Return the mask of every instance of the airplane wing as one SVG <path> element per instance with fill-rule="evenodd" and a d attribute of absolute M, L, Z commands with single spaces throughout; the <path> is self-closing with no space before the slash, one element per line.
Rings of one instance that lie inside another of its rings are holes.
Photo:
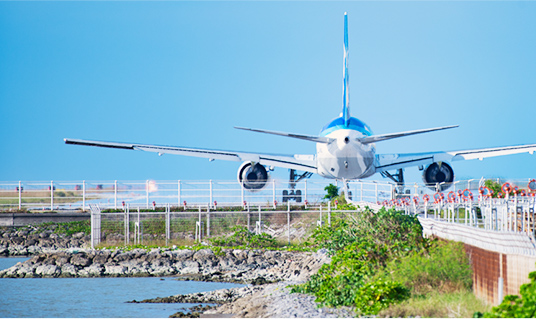
<path fill-rule="evenodd" d="M 109 142 L 74 139 L 68 139 L 64 139 L 66 144 L 90 146 L 132 150 L 138 150 L 158 153 L 159 155 L 168 154 L 180 155 L 207 158 L 211 160 L 218 160 L 237 161 L 241 162 L 250 161 L 269 166 L 273 166 L 310 172 L 317 173 L 317 167 L 315 155 L 285 155 L 275 154 L 253 153 L 230 151 L 180 147 L 151 145 L 128 143 Z"/>
<path fill-rule="evenodd" d="M 536 144 L 524 145 L 478 149 L 441 152 L 416 153 L 398 154 L 380 154 L 376 155 L 376 160 L 375 164 L 376 168 L 376 172 L 380 172 L 414 166 L 427 165 L 436 162 L 478 159 L 483 160 L 483 158 L 522 153 L 526 152 L 532 154 L 536 151 Z"/>

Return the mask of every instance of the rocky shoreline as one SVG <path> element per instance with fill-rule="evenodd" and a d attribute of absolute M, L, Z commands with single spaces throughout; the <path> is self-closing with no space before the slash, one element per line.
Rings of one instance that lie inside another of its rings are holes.
<path fill-rule="evenodd" d="M 30 226 L 25 227 L 19 230 L 8 227 L 4 228 L 0 236 L 0 256 L 10 257 L 19 256 L 29 256 L 44 253 L 52 253 L 60 249 L 75 249 L 83 247 L 90 247 L 90 237 L 83 232 L 76 233 L 70 236 L 54 233 L 57 225 L 51 225 L 45 229 L 40 229 Z"/>
<path fill-rule="evenodd" d="M 305 282 L 303 281 L 285 281 L 258 286 L 248 286 L 239 288 L 225 289 L 200 293 L 196 293 L 159 298 L 149 299 L 141 301 L 130 301 L 134 303 L 211 303 L 220 305 L 203 311 L 200 317 L 228 317 L 251 318 L 354 318 L 356 314 L 348 307 L 335 308 L 318 307 L 314 296 L 296 293 L 291 294 L 289 286 Z M 177 313 L 172 317 L 192 317 L 187 314 Z M 194 312 L 194 318 L 198 312 Z"/>
<path fill-rule="evenodd" d="M 91 250 L 71 250 L 43 253 L 37 255 L 8 269 L 0 271 L 0 278 L 48 278 L 71 277 L 134 277 L 157 276 L 177 276 L 185 280 L 217 281 L 242 283 L 246 284 L 253 283 L 259 284 L 282 281 L 295 280 L 306 280 L 311 274 L 316 272 L 329 258 L 325 252 L 312 253 L 298 252 L 251 250 L 222 250 L 217 256 L 211 249 L 191 250 L 185 249 L 181 250 L 155 249 L 148 251 L 141 249 L 135 249 L 131 251 Z"/>
<path fill-rule="evenodd" d="M 128 277 L 165 276 L 173 276 L 180 280 L 191 280 L 228 282 L 248 284 L 244 287 L 137 301 L 129 301 L 135 303 L 189 303 L 218 304 L 214 307 L 207 307 L 176 313 L 172 317 L 268 317 L 326 317 L 354 317 L 353 312 L 348 309 L 338 309 L 318 308 L 313 296 L 300 294 L 290 294 L 290 285 L 304 282 L 324 264 L 331 260 L 324 249 L 314 253 L 261 250 L 218 249 L 214 251 L 208 248 L 199 250 L 183 249 L 136 249 L 128 251 L 114 250 L 92 250 L 87 248 L 90 238 L 83 233 L 77 233 L 72 236 L 59 235 L 50 230 L 32 232 L 27 230 L 11 230 L 0 235 L 0 256 L 33 256 L 28 260 L 17 264 L 10 268 L 0 271 L 0 278 Z"/>

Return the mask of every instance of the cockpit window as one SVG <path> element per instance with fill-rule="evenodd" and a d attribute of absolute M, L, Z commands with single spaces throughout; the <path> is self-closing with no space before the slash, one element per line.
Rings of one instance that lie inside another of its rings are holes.
<path fill-rule="evenodd" d="M 319 135 L 324 136 L 336 130 L 341 129 L 349 129 L 356 130 L 362 133 L 367 136 L 371 136 L 372 132 L 368 126 L 363 122 L 357 118 L 351 117 L 349 122 L 349 126 L 347 128 L 344 124 L 344 118 L 340 117 L 333 120 L 324 127 Z"/>

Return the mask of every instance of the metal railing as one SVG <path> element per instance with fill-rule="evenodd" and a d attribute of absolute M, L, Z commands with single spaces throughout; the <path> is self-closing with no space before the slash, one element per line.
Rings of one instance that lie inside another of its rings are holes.
<path fill-rule="evenodd" d="M 305 204 L 316 204 L 323 201 L 326 192 L 324 189 L 329 183 L 338 184 L 331 180 L 306 180 L 296 183 L 295 190 L 299 191 L 299 195 L 292 194 L 284 196 L 283 191 L 288 189 L 288 181 L 271 179 L 263 190 L 256 192 L 250 192 L 244 189 L 241 184 L 236 181 L 155 181 L 151 180 L 141 181 L 92 181 L 0 182 L 0 210 L 35 209 L 43 210 L 76 209 L 87 210 L 90 204 L 95 204 L 102 208 L 120 209 L 126 206 L 148 208 L 154 207 L 173 206 L 187 206 L 210 205 L 214 207 L 221 206 L 270 205 L 274 206 L 289 201 Z M 370 181 L 357 181 L 348 183 L 352 200 L 370 202 L 380 202 L 393 199 L 393 183 Z M 338 183 L 339 188 L 343 189 L 342 183 Z"/>
<path fill-rule="evenodd" d="M 399 195 L 394 199 L 381 203 L 385 206 L 402 209 L 409 214 L 419 215 L 425 218 L 433 218 L 437 220 L 495 231 L 528 233 L 533 237 L 536 233 L 536 217 L 535 213 L 536 197 L 536 184 L 530 184 L 535 180 L 530 179 L 526 180 L 507 181 L 493 180 L 502 187 L 499 198 L 493 197 L 492 191 L 483 185 L 483 181 L 475 180 L 457 182 L 453 187 L 444 192 L 436 192 L 418 185 L 414 186 L 414 191 Z"/>

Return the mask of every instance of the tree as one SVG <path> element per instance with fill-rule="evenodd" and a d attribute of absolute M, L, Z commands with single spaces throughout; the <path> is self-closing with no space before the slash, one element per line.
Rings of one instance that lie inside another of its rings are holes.
<path fill-rule="evenodd" d="M 324 196 L 325 199 L 331 200 L 339 195 L 339 188 L 336 186 L 332 184 L 330 184 L 323 189 L 326 191 L 327 191 L 327 195 Z"/>

